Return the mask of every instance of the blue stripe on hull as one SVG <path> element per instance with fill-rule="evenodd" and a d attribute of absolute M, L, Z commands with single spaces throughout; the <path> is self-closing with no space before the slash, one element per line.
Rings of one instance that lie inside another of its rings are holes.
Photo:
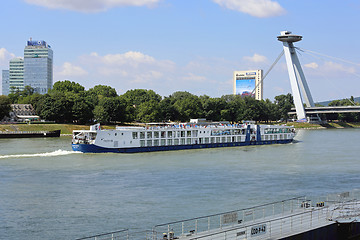
<path fill-rule="evenodd" d="M 280 144 L 290 143 L 293 140 L 274 140 L 270 141 L 256 141 L 244 142 L 222 143 L 196 144 L 190 145 L 183 145 L 161 146 L 144 147 L 128 148 L 105 148 L 90 144 L 72 144 L 72 148 L 74 151 L 78 151 L 86 153 L 104 153 L 108 152 L 119 153 L 133 153 L 142 152 L 165 151 L 175 150 L 196 149 L 210 148 L 229 147 L 243 146 L 256 145 Z"/>

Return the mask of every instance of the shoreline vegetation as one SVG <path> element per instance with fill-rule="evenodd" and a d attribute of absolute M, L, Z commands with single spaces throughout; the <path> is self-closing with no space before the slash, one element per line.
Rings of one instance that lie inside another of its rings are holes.
<path fill-rule="evenodd" d="M 35 124 L 0 124 L 0 132 L 13 131 L 49 131 L 61 129 L 61 135 L 71 135 L 73 130 L 77 130 L 88 129 L 90 125 L 64 124 L 39 124 L 33 123 Z M 258 123 L 261 124 L 284 124 L 289 126 L 293 126 L 297 129 L 330 129 L 353 128 L 360 128 L 360 122 L 351 123 L 345 122 L 341 122 L 337 121 L 335 122 L 329 122 L 325 124 L 298 123 L 298 122 L 279 123 L 275 122 L 269 123 Z M 102 129 L 115 129 L 116 125 L 101 125 Z M 141 124 L 135 123 L 131 124 L 121 124 L 124 125 L 131 126 L 131 125 L 135 126 L 139 126 Z"/>

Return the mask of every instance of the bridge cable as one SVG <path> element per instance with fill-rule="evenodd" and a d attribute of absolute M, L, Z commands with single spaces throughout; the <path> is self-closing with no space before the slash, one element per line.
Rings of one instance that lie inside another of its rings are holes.
<path fill-rule="evenodd" d="M 284 54 L 284 53 L 283 49 L 277 58 L 270 67 L 269 69 L 264 75 L 260 81 L 255 87 L 252 91 L 250 95 L 251 96 L 253 95 L 257 87 L 261 84 L 262 84 L 263 81 L 269 73 L 277 63 Z"/>
<path fill-rule="evenodd" d="M 321 57 L 326 57 L 332 59 L 338 60 L 346 63 L 353 64 L 353 65 L 360 66 L 360 64 L 356 63 L 350 61 L 335 57 L 330 56 L 313 51 L 302 49 L 298 47 L 296 47 L 294 48 L 300 52 L 303 52 L 308 54 L 314 57 L 315 58 L 322 59 L 315 55 L 323 56 Z M 344 98 L 350 101 L 349 102 L 355 106 L 356 106 L 356 103 L 349 98 Z M 354 73 L 350 73 L 358 77 L 360 77 L 360 75 Z M 325 76 L 324 74 L 323 77 L 324 77 L 328 80 Z M 327 82 L 332 82 L 330 81 L 329 81 Z M 323 58 L 322 60 L 324 60 Z"/>
<path fill-rule="evenodd" d="M 358 63 L 352 62 L 341 58 L 329 56 L 329 55 L 322 54 L 314 51 L 303 49 L 302 49 L 298 47 L 294 47 L 298 50 L 302 52 L 308 52 L 319 55 L 325 57 L 330 58 L 341 61 L 347 63 L 358 66 L 360 66 L 360 64 Z"/>

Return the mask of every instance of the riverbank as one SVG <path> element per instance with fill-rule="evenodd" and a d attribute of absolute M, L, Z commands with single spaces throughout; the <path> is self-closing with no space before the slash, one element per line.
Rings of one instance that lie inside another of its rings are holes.
<path fill-rule="evenodd" d="M 89 129 L 89 125 L 64 124 L 0 124 L 0 131 L 51 131 L 60 129 L 62 135 L 71 135 L 73 130 Z M 360 122 L 355 123 L 337 122 L 331 122 L 324 124 L 313 124 L 307 123 L 289 122 L 285 125 L 293 126 L 297 129 L 321 129 L 344 128 L 360 128 Z M 114 129 L 116 125 L 102 125 L 102 129 Z"/>

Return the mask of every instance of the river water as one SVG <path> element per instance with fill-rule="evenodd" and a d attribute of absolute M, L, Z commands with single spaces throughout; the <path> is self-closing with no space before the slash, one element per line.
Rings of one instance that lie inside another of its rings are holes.
<path fill-rule="evenodd" d="M 296 137 L 296 142 L 290 144 L 162 152 L 129 154 L 88 154 L 71 152 L 71 137 L 63 137 L 52 139 L 0 139 L 0 239 L 73 239 L 128 228 L 135 230 L 151 229 L 154 225 L 189 218 L 234 210 L 302 195 L 317 196 L 360 188 L 360 129 L 336 129 L 332 130 L 300 130 Z"/>

